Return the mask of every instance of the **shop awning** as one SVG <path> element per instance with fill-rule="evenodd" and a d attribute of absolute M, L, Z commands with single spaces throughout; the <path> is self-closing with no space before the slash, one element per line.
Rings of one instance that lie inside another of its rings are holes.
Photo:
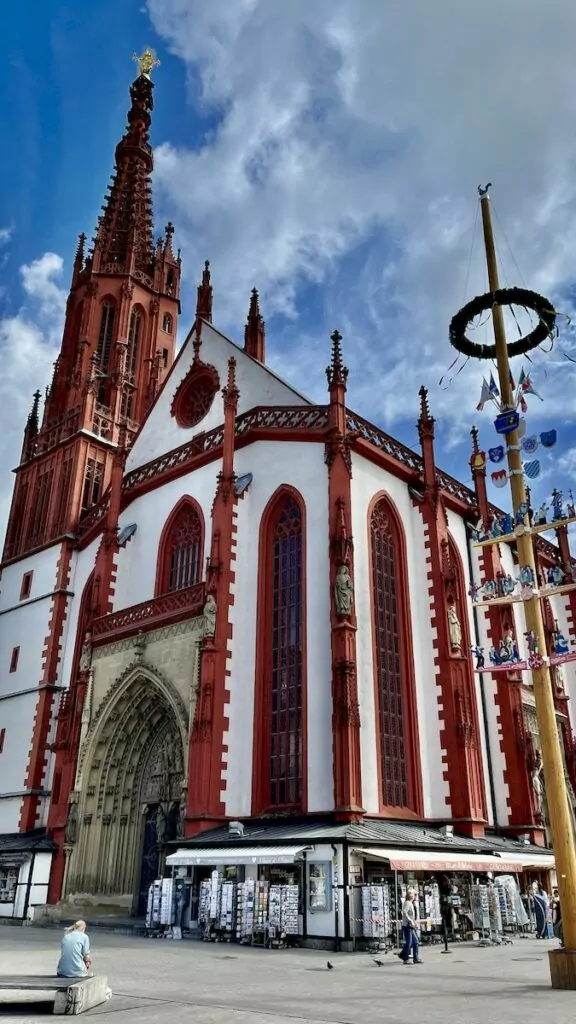
<path fill-rule="evenodd" d="M 301 857 L 304 851 L 311 849 L 311 846 L 245 847 L 231 847 L 211 848 L 180 849 L 167 857 L 166 863 L 171 866 L 222 866 L 292 864 Z"/>
<path fill-rule="evenodd" d="M 528 852 L 521 854 L 503 852 L 498 855 L 508 862 L 516 864 L 515 871 L 526 868 L 549 870 L 555 868 L 555 859 L 553 853 L 546 853 L 540 854 Z"/>
<path fill-rule="evenodd" d="M 456 851 L 437 851 L 409 850 L 374 848 L 357 848 L 353 852 L 361 854 L 370 859 L 388 861 L 392 870 L 408 870 L 412 871 L 425 870 L 433 871 L 480 872 L 515 872 L 519 870 L 519 865 L 508 860 L 504 861 L 500 856 L 481 855 L 469 854 Z"/>

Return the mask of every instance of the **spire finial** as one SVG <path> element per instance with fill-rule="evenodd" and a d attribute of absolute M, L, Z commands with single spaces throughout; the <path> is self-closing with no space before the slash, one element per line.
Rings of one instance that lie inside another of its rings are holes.
<path fill-rule="evenodd" d="M 78 237 L 78 242 L 76 251 L 75 256 L 75 264 L 78 265 L 78 264 L 82 265 L 84 258 L 84 251 L 86 239 L 86 235 L 83 231 Z"/>
<path fill-rule="evenodd" d="M 428 400 L 428 389 L 423 385 L 419 388 L 420 406 L 420 416 L 421 420 L 430 420 L 431 416 Z"/>
<path fill-rule="evenodd" d="M 213 293 L 211 283 L 210 262 L 206 259 L 202 276 L 202 281 L 197 290 L 197 298 L 196 317 L 212 323 L 212 303 Z"/>
<path fill-rule="evenodd" d="M 155 51 L 151 48 L 147 47 L 141 56 L 138 56 L 135 52 L 132 57 L 132 60 L 136 62 L 138 67 L 138 75 L 149 78 L 152 70 L 156 67 L 160 66 L 161 62 L 157 57 Z"/>
<path fill-rule="evenodd" d="M 342 336 L 336 329 L 331 335 L 332 349 L 331 364 L 326 368 L 326 372 L 329 388 L 339 385 L 345 388 L 349 372 L 348 368 L 344 366 L 341 346 Z"/>
<path fill-rule="evenodd" d="M 228 361 L 228 370 L 227 383 L 222 392 L 225 407 L 228 407 L 236 409 L 239 396 L 239 390 L 236 384 L 236 360 L 233 356 Z"/>
<path fill-rule="evenodd" d="M 478 454 L 480 450 L 479 447 L 479 437 L 478 428 L 474 425 L 471 429 L 470 434 L 472 438 L 472 442 L 473 446 L 472 451 L 473 455 Z"/>
<path fill-rule="evenodd" d="M 263 363 L 265 359 L 265 324 L 260 312 L 259 303 L 259 297 L 257 289 L 254 287 L 251 292 L 249 311 L 244 334 L 245 338 L 244 349 L 249 355 Z"/>

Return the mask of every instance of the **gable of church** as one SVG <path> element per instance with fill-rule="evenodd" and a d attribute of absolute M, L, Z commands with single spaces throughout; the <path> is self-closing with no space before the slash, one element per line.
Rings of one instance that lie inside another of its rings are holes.
<path fill-rule="evenodd" d="M 309 400 L 277 376 L 266 366 L 250 356 L 208 323 L 202 322 L 198 357 L 195 361 L 195 342 L 198 349 L 196 330 L 190 332 L 174 365 L 130 452 L 126 467 L 128 472 L 186 443 L 195 434 L 207 432 L 222 425 L 224 421 L 223 401 L 221 391 L 226 382 L 228 360 L 233 356 L 236 360 L 236 379 L 240 394 L 238 408 L 239 415 L 257 406 L 301 406 L 310 404 Z"/>

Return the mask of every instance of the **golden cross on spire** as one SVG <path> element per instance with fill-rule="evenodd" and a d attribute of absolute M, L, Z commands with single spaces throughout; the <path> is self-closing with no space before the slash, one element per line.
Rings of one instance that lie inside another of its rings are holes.
<path fill-rule="evenodd" d="M 135 52 L 131 58 L 137 63 L 139 75 L 150 76 L 150 72 L 161 63 L 159 59 L 157 59 L 156 52 L 152 49 L 148 47 L 140 57 Z"/>

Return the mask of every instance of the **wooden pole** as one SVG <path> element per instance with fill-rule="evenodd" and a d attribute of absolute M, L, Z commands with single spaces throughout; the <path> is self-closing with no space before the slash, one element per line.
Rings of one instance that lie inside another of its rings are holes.
<path fill-rule="evenodd" d="M 562 909 L 565 951 L 571 954 L 566 960 L 566 970 L 561 971 L 564 983 L 555 985 L 555 969 L 551 966 L 553 986 L 576 989 L 576 855 L 564 771 L 564 765 L 554 703 L 551 678 L 548 665 L 532 670 L 532 681 L 541 750 L 550 828 L 556 865 L 558 886 Z M 492 310 L 499 382 L 503 409 L 513 409 L 513 396 L 503 312 L 501 305 L 495 305 Z M 526 499 L 526 495 L 518 432 L 507 435 L 507 455 L 514 514 Z M 499 287 L 498 272 L 491 216 L 489 194 L 481 195 L 481 208 L 490 290 L 494 293 Z M 526 627 L 536 635 L 541 653 L 546 653 L 546 645 L 540 598 L 535 596 L 524 603 Z M 528 532 L 520 535 L 517 540 L 520 565 L 531 566 L 538 587 L 532 535 Z"/>

